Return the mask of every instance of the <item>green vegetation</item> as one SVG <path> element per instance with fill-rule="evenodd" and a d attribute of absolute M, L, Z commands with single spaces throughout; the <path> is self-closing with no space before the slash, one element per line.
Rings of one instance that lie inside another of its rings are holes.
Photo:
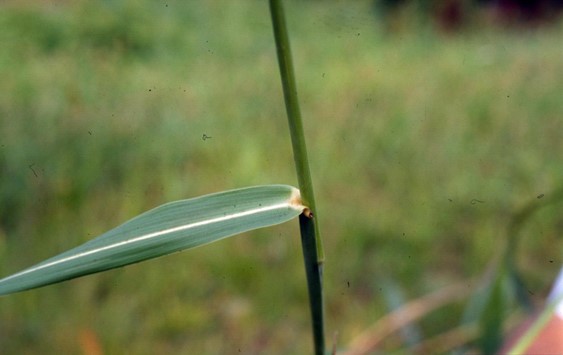
<path fill-rule="evenodd" d="M 195 198 L 170 202 L 137 216 L 121 225 L 83 244 L 10 276 L 0 279 L 0 295 L 4 295 L 40 287 L 99 272 L 105 271 L 210 243 L 244 232 L 285 222 L 300 215 L 306 207 L 302 205 L 299 190 L 288 185 L 262 185 L 201 196 Z"/>
<path fill-rule="evenodd" d="M 281 0 L 270 0 L 269 2 L 280 73 L 285 103 L 297 177 L 303 202 L 307 207 L 299 217 L 299 221 L 304 261 L 309 297 L 312 325 L 314 353 L 318 355 L 324 355 L 326 344 L 324 332 L 324 304 L 322 283 L 324 253 L 321 236 L 319 232 L 318 222 L 319 218 L 314 197 L 313 184 L 311 176 L 303 125 L 299 103 L 288 31 L 284 8 Z"/>
<path fill-rule="evenodd" d="M 324 277 L 328 342 L 336 330 L 341 347 L 389 311 L 383 288 L 390 278 L 404 289 L 406 299 L 412 299 L 460 280 L 468 280 L 468 293 L 477 289 L 476 279 L 502 247 L 513 215 L 531 201 L 542 203 L 562 182 L 563 83 L 562 26 L 515 32 L 481 29 L 446 37 L 426 30 L 393 34 L 382 33 L 370 13 L 370 2 L 288 2 L 286 8 L 318 208 L 323 231 L 326 263 Z M 166 202 L 232 188 L 269 183 L 296 184 L 271 26 L 267 2 L 107 2 L 71 4 L 3 4 L 1 13 L 0 94 L 0 276 L 7 275 L 81 243 L 146 210 Z M 76 353 L 99 344 L 108 353 L 188 352 L 193 353 L 303 353 L 310 350 L 309 313 L 297 226 L 290 223 L 156 260 L 0 299 L 0 343 L 5 353 Z M 543 298 L 561 263 L 559 203 L 540 210 L 521 226 L 517 263 L 531 297 Z M 461 321 L 461 305 L 436 311 L 420 323 L 424 339 L 445 331 Z"/>

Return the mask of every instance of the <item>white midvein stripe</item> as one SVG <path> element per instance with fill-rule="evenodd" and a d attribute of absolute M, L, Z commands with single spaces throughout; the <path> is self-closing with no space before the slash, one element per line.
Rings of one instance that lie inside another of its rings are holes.
<path fill-rule="evenodd" d="M 290 208 L 298 210 L 297 206 L 285 201 L 284 203 L 258 208 L 223 216 L 179 226 L 147 234 L 109 245 L 77 254 L 45 264 L 30 268 L 0 280 L 2 282 L 33 272 L 86 256 L 101 252 L 107 250 L 134 243 L 141 241 L 150 239 L 174 232 L 180 231 L 215 223 L 269 211 L 277 209 Z"/>

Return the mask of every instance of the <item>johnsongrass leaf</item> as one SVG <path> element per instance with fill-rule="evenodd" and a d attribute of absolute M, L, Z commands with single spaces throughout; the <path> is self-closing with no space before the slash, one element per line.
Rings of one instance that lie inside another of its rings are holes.
<path fill-rule="evenodd" d="M 168 203 L 144 213 L 84 244 L 15 274 L 0 280 L 0 295 L 12 293 L 39 287 L 82 276 L 134 263 L 209 243 L 243 232 L 285 222 L 301 214 L 306 209 L 301 204 L 299 189 L 286 185 L 264 185 L 207 195 L 196 198 Z"/>

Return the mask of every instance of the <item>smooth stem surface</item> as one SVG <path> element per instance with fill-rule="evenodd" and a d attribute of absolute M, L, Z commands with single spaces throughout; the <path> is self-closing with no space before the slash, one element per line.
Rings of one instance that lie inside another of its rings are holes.
<path fill-rule="evenodd" d="M 314 198 L 313 187 L 310 172 L 303 128 L 299 106 L 287 29 L 283 8 L 280 0 L 270 0 L 270 9 L 272 18 L 274 34 L 287 113 L 292 144 L 299 186 L 304 205 L 308 206 L 312 213 L 317 214 Z M 316 354 L 324 355 L 325 349 L 324 334 L 322 280 L 322 273 L 324 254 L 317 223 L 318 217 L 308 217 L 302 214 L 299 219 L 302 243 L 312 319 L 314 345 Z"/>
<path fill-rule="evenodd" d="M 315 232 L 314 219 L 301 214 L 299 219 L 302 245 L 309 295 L 315 353 L 319 355 L 324 355 L 325 351 L 324 332 L 322 280 L 322 264 L 319 264 L 318 262 L 315 244 Z"/>
<path fill-rule="evenodd" d="M 279 64 L 286 108 L 297 174 L 299 187 L 304 204 L 310 208 L 313 213 L 317 212 L 315 204 L 313 188 L 308 159 L 303 127 L 299 105 L 289 41 L 284 12 L 282 5 L 280 0 L 270 0 L 270 7 L 272 16 L 273 26 Z M 316 235 L 317 253 L 320 260 L 323 261 L 323 253 L 322 246 L 317 227 L 315 227 Z"/>

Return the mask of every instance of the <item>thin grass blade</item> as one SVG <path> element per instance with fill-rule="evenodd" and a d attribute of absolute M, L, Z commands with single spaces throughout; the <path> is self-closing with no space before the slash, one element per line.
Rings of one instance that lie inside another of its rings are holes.
<path fill-rule="evenodd" d="M 0 295 L 22 291 L 134 263 L 213 242 L 240 233 L 285 222 L 301 214 L 305 207 L 301 205 L 299 190 L 288 185 L 264 185 L 212 194 L 196 198 L 168 203 L 146 212 L 84 244 L 15 274 L 0 280 Z"/>

